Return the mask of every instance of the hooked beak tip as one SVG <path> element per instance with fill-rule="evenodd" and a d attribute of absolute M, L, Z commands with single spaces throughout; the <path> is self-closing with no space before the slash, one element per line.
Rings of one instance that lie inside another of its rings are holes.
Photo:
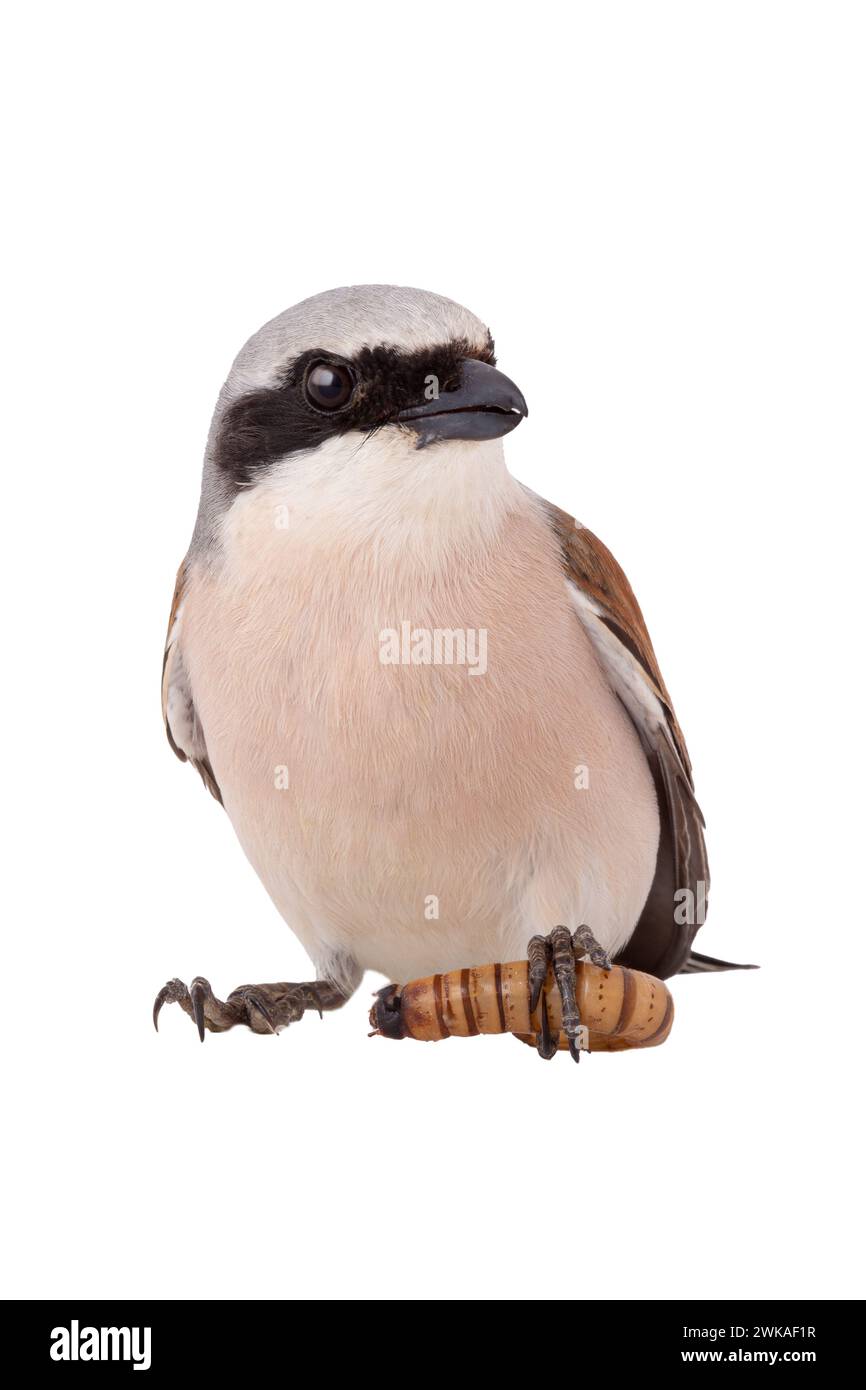
<path fill-rule="evenodd" d="M 513 430 L 529 414 L 525 398 L 514 382 L 488 363 L 470 357 L 461 363 L 460 381 L 457 388 L 401 412 L 397 417 L 398 422 L 409 426 L 418 433 L 416 447 L 421 448 L 428 444 L 446 439 L 481 440 L 497 438 Z"/>

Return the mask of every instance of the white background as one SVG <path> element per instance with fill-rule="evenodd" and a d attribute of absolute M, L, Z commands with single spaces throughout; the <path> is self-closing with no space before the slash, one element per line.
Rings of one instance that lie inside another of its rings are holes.
<path fill-rule="evenodd" d="M 864 335 L 863 8 L 844 4 L 331 4 L 323 5 L 30 5 L 4 26 L 3 564 L 6 625 L 3 921 L 4 1292 L 13 1296 L 395 1298 L 861 1296 L 862 909 L 861 608 Z M 506 443 L 512 471 L 601 534 L 633 579 L 688 738 L 707 824 L 714 886 L 702 950 L 762 964 L 761 972 L 674 981 L 678 1021 L 661 1050 L 545 1064 L 506 1037 L 417 1046 L 366 1039 L 371 978 L 342 1014 L 304 1021 L 275 1040 L 238 1031 L 200 1043 L 180 1009 L 166 1009 L 158 1038 L 149 1021 L 153 994 L 169 975 L 207 974 L 219 994 L 246 980 L 306 978 L 307 960 L 248 867 L 224 814 L 165 745 L 157 680 L 174 574 L 191 532 L 209 412 L 234 353 L 264 319 L 329 286 L 368 281 L 416 284 L 462 301 L 492 325 L 502 368 L 523 387 L 532 415 Z"/>

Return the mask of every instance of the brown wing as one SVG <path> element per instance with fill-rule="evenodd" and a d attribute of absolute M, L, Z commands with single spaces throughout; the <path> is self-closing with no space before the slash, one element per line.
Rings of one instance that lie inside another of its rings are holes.
<path fill-rule="evenodd" d="M 694 795 L 690 759 L 640 608 L 627 578 L 609 550 L 592 532 L 552 505 L 544 503 L 561 548 L 566 579 L 574 586 L 575 606 L 609 680 L 635 724 L 654 777 L 660 810 L 661 832 L 654 882 L 633 936 L 618 958 L 618 963 L 666 978 L 686 964 L 693 939 L 701 923 L 709 889 L 709 872 L 703 832 L 704 820 Z"/>
<path fill-rule="evenodd" d="M 175 754 L 183 761 L 189 760 L 199 773 L 206 787 L 221 804 L 222 797 L 209 760 L 203 731 L 195 707 L 183 658 L 182 645 L 182 617 L 186 566 L 185 561 L 179 569 L 170 613 L 163 662 L 162 689 L 162 708 L 167 738 Z"/>

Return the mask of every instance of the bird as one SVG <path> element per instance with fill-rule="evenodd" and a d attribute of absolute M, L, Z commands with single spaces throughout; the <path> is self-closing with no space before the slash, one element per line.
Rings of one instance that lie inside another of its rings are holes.
<path fill-rule="evenodd" d="M 608 970 L 613 961 L 658 975 L 730 968 L 691 949 L 710 890 L 703 817 L 696 800 L 688 750 L 632 588 L 612 554 L 593 532 L 519 482 L 506 467 L 503 441 L 529 414 L 521 389 L 498 368 L 490 330 L 474 314 L 442 295 L 400 286 L 362 284 L 309 297 L 268 322 L 241 349 L 221 390 L 207 437 L 200 502 L 191 543 L 177 575 L 163 662 L 162 709 L 169 743 L 223 806 L 252 868 L 316 967 L 313 980 L 239 986 L 222 1001 L 205 976 L 167 981 L 153 1007 L 176 1001 L 196 1023 L 200 1037 L 244 1023 L 256 1033 L 277 1033 L 305 1015 L 340 1008 L 370 970 L 397 981 L 500 960 L 528 958 L 534 1009 L 550 966 L 560 990 L 567 1050 L 579 1061 L 582 1035 L 575 993 L 575 953 Z M 548 1060 L 557 1049 L 544 1012 L 535 1046 Z"/>

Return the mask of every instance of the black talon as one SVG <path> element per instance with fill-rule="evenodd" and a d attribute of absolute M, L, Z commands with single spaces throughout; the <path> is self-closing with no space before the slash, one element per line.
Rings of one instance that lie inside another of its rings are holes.
<path fill-rule="evenodd" d="M 166 997 L 166 992 L 164 988 L 159 991 L 154 1002 L 152 1015 L 154 1027 L 158 1033 L 158 1017 Z"/>
<path fill-rule="evenodd" d="M 267 1009 L 261 1000 L 256 996 L 248 993 L 245 997 L 248 1006 L 255 1008 L 262 1016 L 273 1034 L 277 1036 L 277 1030 Z"/>
<path fill-rule="evenodd" d="M 568 1047 L 569 1053 L 575 1063 L 579 1063 L 580 1059 L 580 1052 L 579 1039 L 569 1037 L 568 1042 Z"/>
<path fill-rule="evenodd" d="M 166 1001 L 181 1002 L 189 996 L 186 987 L 177 977 L 166 983 L 158 993 L 154 1002 L 152 1016 L 155 1029 L 158 1033 L 158 1020 L 162 1007 Z"/>
<path fill-rule="evenodd" d="M 194 1016 L 201 1043 L 205 1038 L 205 1025 L 203 1001 L 206 996 L 204 987 L 200 980 L 195 980 L 191 988 L 190 993 Z"/>
<path fill-rule="evenodd" d="M 549 1023 L 546 995 L 541 995 L 541 1031 L 536 1036 L 536 1045 L 539 1055 L 545 1060 L 550 1060 L 558 1050 L 558 1038 L 552 1038 Z"/>

